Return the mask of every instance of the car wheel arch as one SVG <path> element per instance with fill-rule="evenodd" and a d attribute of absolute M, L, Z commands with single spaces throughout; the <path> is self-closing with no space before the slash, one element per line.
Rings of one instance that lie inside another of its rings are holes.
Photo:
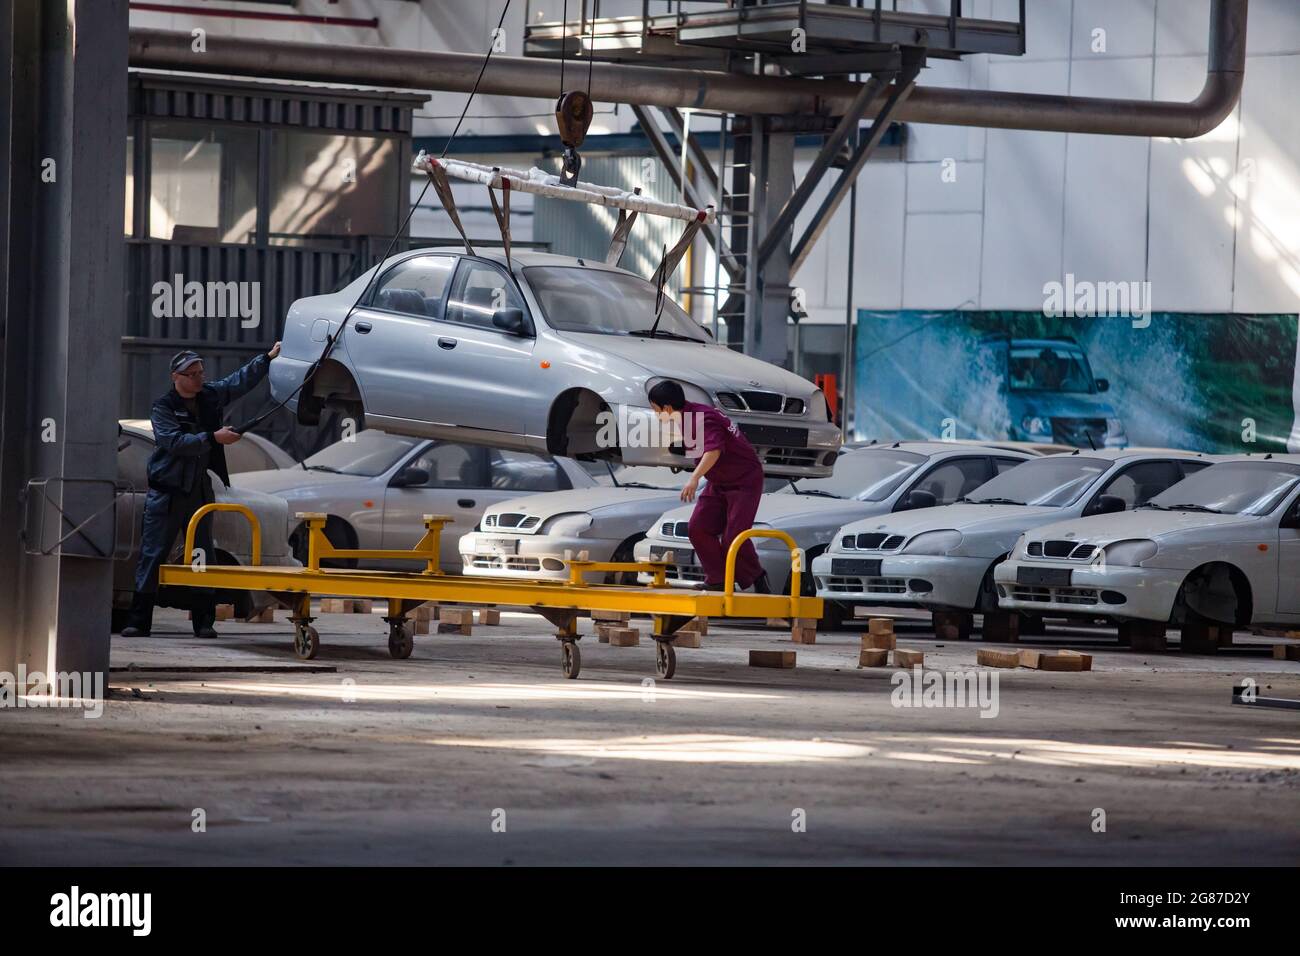
<path fill-rule="evenodd" d="M 324 530 L 327 538 L 336 548 L 351 549 L 358 548 L 359 538 L 355 529 L 347 519 L 335 514 L 328 514 Z M 307 563 L 307 554 L 306 539 L 307 529 L 306 522 L 299 522 L 290 535 L 290 546 L 292 555 L 306 567 Z M 356 568 L 357 564 L 355 559 L 324 561 L 321 566 Z"/>
<path fill-rule="evenodd" d="M 345 364 L 335 359 L 325 358 L 312 375 L 310 386 L 300 398 L 298 409 L 298 421 L 303 424 L 318 424 L 322 410 L 327 406 L 340 407 L 357 421 L 357 430 L 361 430 L 364 413 L 363 396 L 355 376 Z"/>
<path fill-rule="evenodd" d="M 1241 626 L 1249 625 L 1254 616 L 1253 593 L 1248 576 L 1234 564 L 1224 561 L 1216 561 L 1197 566 L 1185 576 L 1176 597 L 1170 619 L 1171 623 L 1181 623 L 1180 618 L 1185 620 L 1188 611 L 1212 620 L 1222 620 L 1222 606 L 1214 607 L 1213 602 L 1216 588 L 1220 589 L 1225 580 L 1232 590 L 1235 607 L 1231 623 Z M 1208 597 L 1189 602 L 1189 587 L 1198 590 L 1205 581 Z M 1219 616 L 1215 616 L 1215 611 L 1221 612 Z"/>
<path fill-rule="evenodd" d="M 574 457 L 585 455 L 619 457 L 619 447 L 600 448 L 596 442 L 599 426 L 596 419 L 601 412 L 611 412 L 608 403 L 596 392 L 586 387 L 578 386 L 562 391 L 552 403 L 547 416 L 546 442 L 548 454 Z M 576 437 L 581 447 L 572 447 L 571 440 Z M 578 430 L 574 428 L 575 418 L 578 422 Z"/>

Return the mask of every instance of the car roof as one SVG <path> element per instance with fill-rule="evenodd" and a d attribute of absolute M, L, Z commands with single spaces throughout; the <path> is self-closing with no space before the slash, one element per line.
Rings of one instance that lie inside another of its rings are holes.
<path fill-rule="evenodd" d="M 1276 461 L 1294 465 L 1300 465 L 1300 454 L 1275 452 L 1260 452 L 1258 453 L 1239 453 L 1214 456 L 1213 460 L 1215 464 L 1254 461 Z"/>
<path fill-rule="evenodd" d="M 511 262 L 517 267 L 550 266 L 587 268 L 637 275 L 624 269 L 609 265 L 597 258 L 577 257 L 527 249 L 511 249 Z M 388 261 L 392 262 L 425 254 L 465 255 L 464 246 L 437 246 L 410 250 L 390 256 Z M 498 248 L 481 248 L 475 250 L 475 257 L 492 261 L 504 266 L 506 262 L 505 250 Z"/>
<path fill-rule="evenodd" d="M 896 449 L 930 457 L 941 454 L 962 453 L 1007 454 L 1022 455 L 1027 459 L 1040 457 L 1032 451 L 1012 448 L 996 444 L 987 444 L 971 441 L 951 442 L 917 440 L 911 441 L 878 442 L 846 445 L 846 453 L 871 450 Z"/>
<path fill-rule="evenodd" d="M 1104 459 L 1111 461 L 1119 461 L 1131 458 L 1149 458 L 1153 457 L 1168 458 L 1199 459 L 1213 462 L 1217 460 L 1216 456 L 1207 453 L 1161 448 L 1135 447 L 1126 448 L 1080 449 L 1043 456 L 1047 458 L 1069 457 L 1073 456 Z"/>

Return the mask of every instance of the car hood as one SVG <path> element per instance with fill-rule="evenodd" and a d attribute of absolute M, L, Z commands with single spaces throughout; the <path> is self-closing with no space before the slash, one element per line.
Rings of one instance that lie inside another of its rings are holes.
<path fill-rule="evenodd" d="M 761 496 L 755 522 L 781 530 L 791 531 L 808 527 L 828 527 L 833 530 L 848 522 L 856 520 L 887 507 L 886 502 L 867 502 L 849 499 L 834 499 L 815 496 L 788 494 L 766 494 Z M 666 512 L 660 517 L 662 522 L 688 520 L 694 508 L 692 503 Z"/>
<path fill-rule="evenodd" d="M 1017 533 L 1059 517 L 1061 510 L 1057 508 L 1005 505 L 954 504 L 885 515 L 855 522 L 842 529 L 847 533 L 882 531 L 909 537 L 929 530 L 955 529 L 965 533 L 1013 531 Z"/>
<path fill-rule="evenodd" d="M 1127 539 L 1144 538 L 1154 539 L 1169 538 L 1182 533 L 1197 531 L 1258 528 L 1262 520 L 1259 516 L 1221 515 L 1197 512 L 1157 511 L 1150 508 L 1054 523 L 1037 529 L 1033 537 L 1037 539 L 1062 538 L 1091 543 L 1104 544 Z"/>
<path fill-rule="evenodd" d="M 651 339 L 621 335 L 564 332 L 564 336 L 594 350 L 611 353 L 644 369 L 649 377 L 659 375 L 682 379 L 709 389 L 743 390 L 756 388 L 806 398 L 817 390 L 813 383 L 782 368 L 717 344 L 702 344 L 663 339 Z"/>
<path fill-rule="evenodd" d="M 597 514 L 621 508 L 647 508 L 652 512 L 679 498 L 679 492 L 671 489 L 651 489 L 598 486 L 588 488 L 551 492 L 524 496 L 495 503 L 485 509 L 484 514 L 519 513 L 538 516 L 544 521 L 559 514 L 574 513 Z M 518 529 L 500 529 L 512 533 Z"/>
<path fill-rule="evenodd" d="M 318 489 L 329 487 L 334 488 L 353 483 L 371 480 L 357 476 L 306 470 L 299 468 L 284 469 L 242 473 L 232 476 L 232 487 L 283 496 L 311 493 Z"/>
<path fill-rule="evenodd" d="M 288 535 L 288 503 L 280 497 L 243 487 L 225 487 L 215 474 L 210 473 L 214 490 L 214 499 L 220 503 L 240 504 L 249 508 L 257 518 L 261 530 L 263 558 L 282 557 L 289 554 Z M 213 516 L 215 540 L 222 548 L 239 557 L 251 554 L 251 526 L 241 514 L 220 510 Z"/>

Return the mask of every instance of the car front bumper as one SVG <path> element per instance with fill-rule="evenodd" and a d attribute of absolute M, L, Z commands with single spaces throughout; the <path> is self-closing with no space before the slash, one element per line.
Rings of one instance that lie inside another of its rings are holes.
<path fill-rule="evenodd" d="M 767 475 L 785 477 L 825 477 L 831 475 L 842 441 L 841 429 L 831 421 L 811 421 L 797 416 L 761 415 L 723 410 L 753 444 Z M 644 436 L 653 435 L 657 427 L 651 409 L 628 407 L 624 413 L 626 432 L 620 436 L 622 462 L 629 465 L 665 466 L 689 470 L 695 468 L 696 460 L 660 445 L 634 440 L 637 433 Z"/>
<path fill-rule="evenodd" d="M 980 585 L 993 559 L 936 555 L 882 555 L 878 573 L 833 573 L 833 560 L 876 560 L 864 554 L 833 553 L 827 552 L 812 560 L 812 569 L 819 597 L 842 602 L 971 610 L 977 605 Z"/>
<path fill-rule="evenodd" d="M 470 532 L 459 538 L 459 550 L 465 575 L 534 580 L 569 580 L 569 558 L 576 558 L 580 552 L 586 551 L 589 561 L 610 562 L 619 542 L 607 539 L 557 536 L 553 535 L 514 535 L 498 533 Z M 498 554 L 487 549 L 487 540 L 511 539 L 517 541 L 515 554 Z"/>
<path fill-rule="evenodd" d="M 1007 560 L 994 569 L 994 580 L 998 591 L 1000 608 L 1027 612 L 1049 612 L 1066 616 L 1094 618 L 1099 617 L 1167 621 L 1170 617 L 1178 593 L 1187 571 L 1141 567 L 1088 565 L 1082 567 L 1066 562 L 1021 561 Z M 1071 572 L 1068 583 L 1029 583 L 1018 580 L 1021 569 L 1032 571 L 1050 570 Z"/>

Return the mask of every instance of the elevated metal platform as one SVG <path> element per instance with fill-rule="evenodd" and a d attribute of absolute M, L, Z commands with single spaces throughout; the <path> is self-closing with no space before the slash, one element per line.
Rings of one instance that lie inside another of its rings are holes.
<path fill-rule="evenodd" d="M 1025 3 L 1021 0 L 1017 21 L 963 16 L 971 0 L 948 0 L 948 14 L 893 11 L 881 0 L 870 0 L 862 7 L 804 0 L 786 0 L 709 10 L 650 13 L 650 0 L 643 0 L 641 16 L 587 18 L 585 9 L 567 24 L 556 21 L 535 22 L 529 15 L 525 25 L 524 55 L 582 60 L 592 55 L 598 60 L 725 68 L 727 63 L 759 53 L 794 75 L 839 75 L 896 67 L 899 48 L 923 48 L 928 56 L 952 59 L 978 53 L 1022 55 L 1025 49 Z M 798 35 L 800 49 L 791 49 Z"/>
<path fill-rule="evenodd" d="M 326 514 L 302 514 L 308 526 L 308 562 L 305 569 L 261 566 L 261 530 L 255 515 L 242 504 L 214 503 L 196 510 L 187 529 L 184 555 L 193 554 L 196 526 L 208 513 L 225 510 L 241 513 L 252 527 L 252 562 L 250 566 L 164 565 L 160 572 L 159 585 L 268 592 L 290 610 L 295 629 L 294 652 L 302 660 L 314 659 L 320 650 L 320 636 L 311 623 L 311 597 L 362 597 L 388 601 L 389 650 L 394 658 L 408 658 L 413 650 L 414 630 L 407 615 L 422 603 L 443 602 L 465 605 L 507 605 L 528 607 L 556 626 L 565 677 L 576 678 L 580 669 L 578 618 L 595 610 L 651 614 L 658 676 L 668 679 L 675 673 L 674 634 L 693 617 L 786 618 L 821 618 L 823 600 L 801 595 L 802 554 L 786 532 L 764 529 L 749 529 L 734 540 L 727 555 L 724 591 L 696 591 L 666 586 L 666 571 L 671 562 L 572 562 L 569 581 L 524 581 L 445 574 L 439 570 L 440 534 L 449 516 L 425 515 L 425 536 L 410 550 L 338 549 L 324 536 Z M 785 541 L 792 554 L 791 595 L 737 593 L 735 589 L 735 559 L 742 542 L 753 537 L 771 537 Z M 398 572 L 321 568 L 321 560 L 326 558 L 408 560 L 426 565 L 422 571 Z M 655 580 L 651 586 L 621 586 L 586 583 L 585 574 L 612 572 L 650 572 Z"/>

